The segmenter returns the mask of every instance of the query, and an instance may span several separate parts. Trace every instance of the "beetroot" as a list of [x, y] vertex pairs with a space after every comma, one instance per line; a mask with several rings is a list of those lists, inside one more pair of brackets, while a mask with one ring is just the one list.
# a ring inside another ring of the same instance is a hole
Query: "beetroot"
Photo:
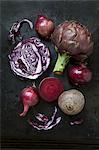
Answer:
[[48, 77], [44, 79], [43, 79], [40, 84], [39, 87], [39, 91], [40, 95], [42, 98], [43, 99], [48, 102], [51, 102], [57, 100], [57, 99], [62, 92], [64, 91], [64, 87], [61, 81], [60, 80], [60, 79], [53, 77]]
[[24, 111], [19, 115], [21, 116], [25, 116], [28, 111], [29, 107], [36, 105], [38, 103], [39, 99], [36, 89], [33, 87], [27, 87], [25, 88], [21, 91], [20, 98], [22, 102], [24, 107]]

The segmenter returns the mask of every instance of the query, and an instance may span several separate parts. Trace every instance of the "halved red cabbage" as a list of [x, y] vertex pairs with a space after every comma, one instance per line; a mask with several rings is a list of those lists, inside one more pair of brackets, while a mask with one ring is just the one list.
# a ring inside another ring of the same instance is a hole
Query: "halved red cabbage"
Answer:
[[50, 63], [50, 54], [49, 50], [41, 41], [41, 40], [35, 37], [33, 37], [28, 39], [27, 39], [20, 42], [19, 43], [14, 49], [10, 55], [8, 56], [10, 61], [11, 68], [14, 72], [15, 73], [20, 76], [26, 78], [31, 79], [35, 79], [39, 77], [48, 67]]

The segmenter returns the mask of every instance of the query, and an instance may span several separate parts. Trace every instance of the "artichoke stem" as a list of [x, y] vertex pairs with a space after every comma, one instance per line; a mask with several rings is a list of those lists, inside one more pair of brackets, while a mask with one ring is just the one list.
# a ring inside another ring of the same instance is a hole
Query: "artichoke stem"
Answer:
[[66, 53], [61, 53], [63, 54], [58, 53], [58, 58], [55, 65], [53, 72], [56, 74], [63, 74], [64, 70], [70, 59], [70, 56]]

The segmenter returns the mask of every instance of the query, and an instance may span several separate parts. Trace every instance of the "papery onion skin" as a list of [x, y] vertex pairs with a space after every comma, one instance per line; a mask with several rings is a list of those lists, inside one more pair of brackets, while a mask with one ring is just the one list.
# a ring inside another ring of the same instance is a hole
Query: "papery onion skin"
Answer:
[[29, 107], [33, 107], [34, 106], [39, 102], [39, 98], [36, 88], [32, 87], [27, 87], [23, 89], [20, 94], [20, 99], [23, 104], [24, 108], [23, 112], [19, 115], [22, 117], [24, 117], [27, 113], [29, 109]]
[[55, 26], [53, 21], [47, 17], [42, 15], [39, 15], [36, 21], [35, 25], [35, 29], [40, 36], [46, 39], [50, 38], [50, 37], [54, 30]]
[[40, 84], [39, 87], [39, 91], [40, 95], [42, 98], [44, 100], [48, 102], [52, 102], [56, 100], [57, 100], [57, 99], [59, 96], [64, 90], [64, 86], [61, 80], [57, 78], [53, 77], [48, 77], [44, 79], [43, 79]]
[[83, 64], [80, 64], [82, 65], [72, 66], [70, 67], [68, 71], [68, 76], [71, 83], [77, 86], [85, 85], [89, 83], [90, 82], [92, 78], [92, 74], [91, 70], [87, 68], [88, 67]]

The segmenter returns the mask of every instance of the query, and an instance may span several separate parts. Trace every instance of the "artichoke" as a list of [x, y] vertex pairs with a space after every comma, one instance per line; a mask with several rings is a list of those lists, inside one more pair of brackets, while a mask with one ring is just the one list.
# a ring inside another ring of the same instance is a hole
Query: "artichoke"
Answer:
[[74, 58], [75, 60], [80, 62], [84, 62], [92, 52], [93, 50], [93, 43], [91, 34], [86, 27], [78, 22], [74, 21], [66, 21], [56, 27], [51, 37], [51, 38], [57, 49], [58, 55], [58, 59], [55, 66], [54, 71], [55, 72], [60, 72], [62, 73], [66, 65], [69, 61], [70, 57]]

